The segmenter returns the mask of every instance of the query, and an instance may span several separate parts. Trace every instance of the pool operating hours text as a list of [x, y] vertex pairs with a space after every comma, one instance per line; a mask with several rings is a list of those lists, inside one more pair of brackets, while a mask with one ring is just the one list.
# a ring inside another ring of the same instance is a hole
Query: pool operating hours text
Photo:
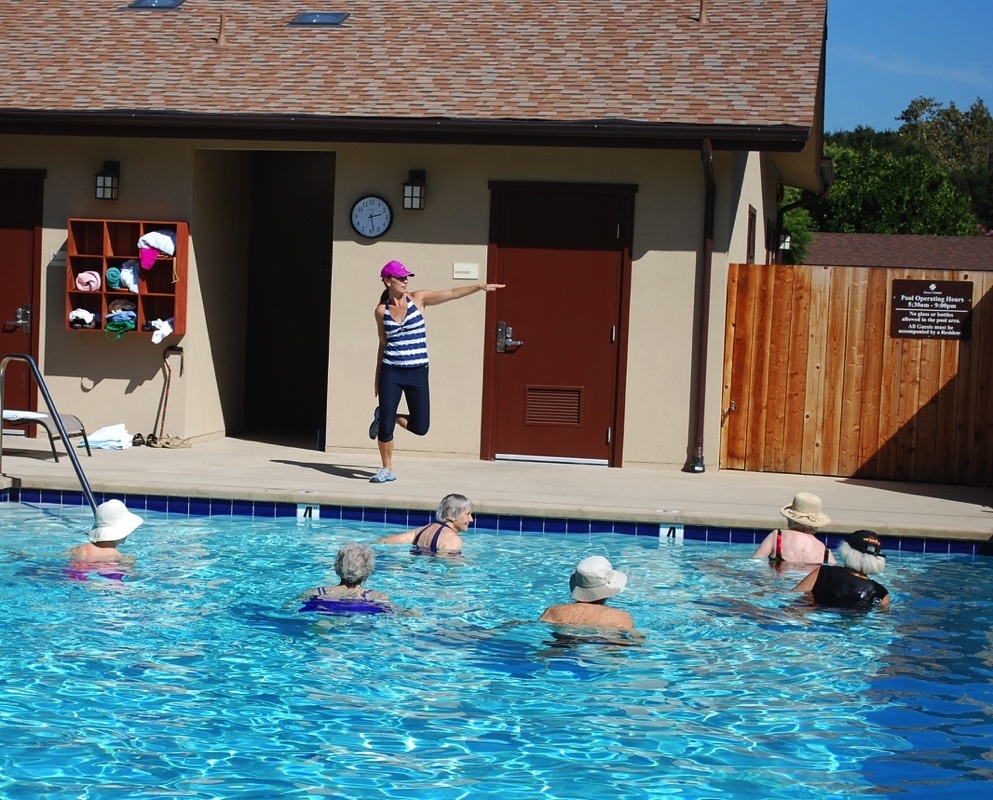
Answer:
[[891, 293], [890, 336], [896, 338], [969, 339], [973, 287], [972, 281], [893, 280]]

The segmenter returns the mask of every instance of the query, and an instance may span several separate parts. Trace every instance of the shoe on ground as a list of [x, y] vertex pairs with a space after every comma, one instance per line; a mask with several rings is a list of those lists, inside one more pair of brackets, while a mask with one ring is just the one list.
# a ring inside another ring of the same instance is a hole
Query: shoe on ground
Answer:
[[370, 482], [375, 483], [384, 483], [394, 481], [395, 477], [392, 472], [384, 467], [379, 469], [377, 473], [370, 479]]
[[369, 439], [376, 439], [378, 434], [379, 426], [379, 408], [377, 407], [374, 412], [374, 419], [369, 428]]

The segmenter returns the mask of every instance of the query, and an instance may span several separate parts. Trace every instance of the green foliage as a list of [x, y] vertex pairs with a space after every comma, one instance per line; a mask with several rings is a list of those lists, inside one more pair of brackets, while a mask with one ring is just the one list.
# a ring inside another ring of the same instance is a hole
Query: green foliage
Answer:
[[835, 183], [827, 197], [811, 208], [814, 227], [821, 231], [863, 233], [949, 235], [973, 235], [980, 225], [971, 210], [969, 198], [955, 187], [946, 173], [928, 157], [919, 153], [901, 156], [874, 147], [866, 140], [856, 148], [835, 144], [826, 145], [824, 154], [833, 160]]
[[959, 190], [972, 198], [972, 209], [986, 229], [993, 229], [993, 118], [982, 100], [978, 99], [965, 113], [952, 102], [946, 108], [931, 98], [917, 97], [899, 117], [904, 122], [897, 134], [903, 141], [925, 154], [949, 174], [952, 182]]
[[[811, 215], [807, 208], [797, 207], [783, 213], [781, 234], [790, 237], [790, 249], [782, 252], [782, 259], [784, 263], [800, 264], [806, 260], [809, 251], [809, 247], [814, 235], [814, 227]], [[802, 196], [801, 190], [792, 187], [786, 187], [782, 207], [788, 206], [800, 200]]]

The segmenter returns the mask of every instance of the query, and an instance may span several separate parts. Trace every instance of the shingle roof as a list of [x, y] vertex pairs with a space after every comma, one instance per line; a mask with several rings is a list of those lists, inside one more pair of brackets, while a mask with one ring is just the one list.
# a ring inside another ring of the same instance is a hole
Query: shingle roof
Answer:
[[[193, 115], [279, 115], [374, 119], [591, 122], [611, 120], [646, 124], [812, 127], [817, 110], [827, 0], [707, 0], [707, 22], [698, 21], [701, 0], [333, 0], [186, 0], [176, 11], [126, 10], [127, 0], [0, 2], [0, 117], [22, 112], [152, 112]], [[306, 29], [287, 24], [301, 11], [348, 11], [343, 27]], [[225, 21], [224, 43], [217, 42], [222, 13]]]
[[918, 268], [993, 271], [993, 236], [971, 237], [830, 233], [818, 233], [811, 243], [805, 264], [817, 266], [874, 266], [894, 268]]

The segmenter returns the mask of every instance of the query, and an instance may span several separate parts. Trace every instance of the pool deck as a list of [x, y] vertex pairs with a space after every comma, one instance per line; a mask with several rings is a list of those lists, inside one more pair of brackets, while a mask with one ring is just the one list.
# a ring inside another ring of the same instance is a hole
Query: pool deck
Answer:
[[[368, 482], [380, 464], [374, 451], [329, 452], [238, 438], [226, 438], [196, 443], [189, 449], [173, 450], [139, 447], [122, 451], [94, 450], [92, 458], [77, 449], [83, 471], [93, 491], [121, 495], [161, 495], [408, 509], [432, 509], [444, 494], [457, 491], [472, 499], [478, 512], [538, 517], [693, 524], [742, 528], [772, 528], [781, 525], [779, 511], [799, 490], [819, 494], [832, 521], [827, 531], [846, 532], [864, 527], [895, 536], [985, 541], [993, 535], [993, 490], [984, 488], [718, 470], [711, 466], [702, 474], [637, 468], [609, 469], [605, 467], [524, 462], [490, 462], [474, 459], [411, 455], [399, 448], [395, 461], [396, 482], [380, 485]], [[80, 489], [70, 458], [63, 453], [55, 464], [45, 436], [34, 439], [4, 435], [0, 488]]]

